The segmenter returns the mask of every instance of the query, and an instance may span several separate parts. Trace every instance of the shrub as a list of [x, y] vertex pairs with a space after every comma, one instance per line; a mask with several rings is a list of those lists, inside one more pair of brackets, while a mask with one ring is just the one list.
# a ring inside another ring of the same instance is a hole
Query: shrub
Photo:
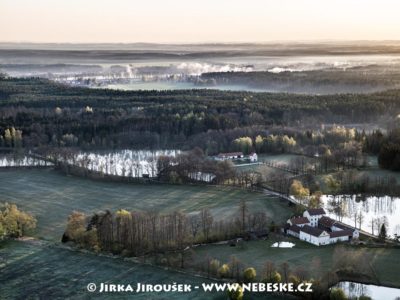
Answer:
[[344, 300], [348, 299], [343, 290], [339, 288], [333, 288], [330, 293], [330, 300]]
[[270, 281], [273, 283], [277, 283], [281, 282], [281, 277], [280, 273], [275, 271], [273, 275], [271, 276]]
[[234, 300], [242, 300], [244, 295], [243, 290], [241, 287], [242, 286], [237, 285], [237, 288], [233, 290], [229, 291], [228, 290], [228, 295], [229, 299]]
[[250, 282], [254, 280], [255, 279], [257, 274], [255, 269], [253, 268], [249, 268], [245, 269], [245, 270], [243, 274], [244, 278], [244, 279], [246, 282]]
[[223, 264], [218, 270], [218, 274], [221, 278], [228, 277], [230, 272], [230, 268], [229, 268], [228, 264]]
[[210, 271], [213, 275], [217, 275], [220, 267], [220, 261], [216, 259], [214, 259], [210, 261]]

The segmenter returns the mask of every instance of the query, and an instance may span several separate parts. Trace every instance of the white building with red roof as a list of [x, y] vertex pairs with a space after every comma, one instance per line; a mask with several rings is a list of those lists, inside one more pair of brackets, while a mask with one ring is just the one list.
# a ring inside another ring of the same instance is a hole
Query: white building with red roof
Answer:
[[290, 235], [317, 246], [330, 244], [348, 241], [359, 238], [359, 231], [356, 229], [338, 222], [326, 216], [324, 209], [320, 208], [306, 210], [303, 214], [303, 216], [293, 217], [288, 220], [285, 229], [286, 234]]

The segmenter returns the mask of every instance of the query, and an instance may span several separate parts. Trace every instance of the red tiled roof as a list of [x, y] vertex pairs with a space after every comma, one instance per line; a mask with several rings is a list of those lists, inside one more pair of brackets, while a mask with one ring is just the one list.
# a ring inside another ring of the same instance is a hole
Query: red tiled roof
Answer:
[[307, 210], [308, 212], [311, 216], [316, 215], [321, 215], [326, 214], [325, 210], [322, 208], [317, 208], [313, 209], [309, 209]]
[[345, 230], [335, 231], [329, 233], [329, 234], [331, 238], [347, 236], [351, 236], [353, 235], [353, 231], [349, 229]]
[[349, 226], [347, 226], [343, 224], [339, 223], [335, 223], [334, 226], [341, 229], [346, 230], [354, 230]]
[[299, 234], [300, 233], [301, 227], [300, 227], [296, 225], [293, 225], [289, 227], [288, 230], [292, 231]]
[[326, 216], [322, 216], [319, 220], [319, 224], [329, 228], [333, 226], [336, 222], [336, 221]]
[[323, 232], [324, 231], [318, 228], [309, 226], [310, 225], [306, 225], [301, 228], [301, 231], [316, 237], [319, 237]]
[[290, 221], [293, 224], [308, 224], [310, 221], [305, 217], [293, 217], [295, 218], [291, 218]]

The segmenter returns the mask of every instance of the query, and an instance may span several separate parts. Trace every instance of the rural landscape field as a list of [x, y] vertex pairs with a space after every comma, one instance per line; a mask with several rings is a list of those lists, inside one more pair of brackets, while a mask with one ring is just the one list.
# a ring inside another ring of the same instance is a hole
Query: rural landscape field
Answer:
[[253, 1], [249, 3], [237, 0], [169, 1], [88, 0], [52, 1], [0, 0], [0, 300], [27, 299], [182, 299], [249, 300], [253, 299], [364, 300], [400, 300], [400, 20], [397, 16], [400, 6], [395, 0], [337, 1], [331, 2], [312, 0]]

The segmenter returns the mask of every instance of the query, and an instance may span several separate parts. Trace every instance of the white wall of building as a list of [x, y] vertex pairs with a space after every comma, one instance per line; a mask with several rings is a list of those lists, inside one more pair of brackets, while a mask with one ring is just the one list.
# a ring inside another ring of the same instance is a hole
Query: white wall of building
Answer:
[[289, 230], [287, 230], [287, 234], [293, 236], [297, 238], [299, 238], [299, 234], [296, 232]]
[[323, 216], [325, 215], [320, 214], [322, 215], [315, 215], [311, 216], [308, 212], [309, 211], [305, 211], [302, 215], [310, 220], [310, 226], [315, 227], [319, 226], [318, 225], [318, 220]]
[[336, 243], [340, 241], [348, 241], [349, 239], [349, 237], [347, 236], [343, 236], [341, 237], [336, 237], [330, 238], [330, 242], [331, 244]]
[[[318, 237], [314, 236], [300, 230], [300, 234], [299, 234], [288, 229], [287, 233], [292, 236], [299, 238], [299, 239], [318, 246], [331, 244], [339, 242], [349, 241], [350, 240], [349, 236], [344, 236], [331, 238], [329, 234], [325, 231]], [[305, 217], [310, 221], [307, 225], [314, 227], [318, 227], [318, 222], [321, 217], [324, 216], [323, 214], [319, 215], [315, 215], [311, 216], [306, 210], [303, 214], [304, 218]], [[352, 238], [357, 239], [359, 238], [359, 231], [356, 229], [354, 229]], [[343, 229], [333, 225], [331, 228], [332, 231], [342, 231]], [[302, 228], [306, 224], [296, 225]], [[286, 222], [293, 225], [290, 219]]]
[[329, 236], [329, 234], [325, 232], [324, 232], [318, 237], [311, 235], [302, 231], [300, 231], [299, 239], [304, 241], [308, 242], [317, 246], [322, 245], [326, 245], [330, 243]]

